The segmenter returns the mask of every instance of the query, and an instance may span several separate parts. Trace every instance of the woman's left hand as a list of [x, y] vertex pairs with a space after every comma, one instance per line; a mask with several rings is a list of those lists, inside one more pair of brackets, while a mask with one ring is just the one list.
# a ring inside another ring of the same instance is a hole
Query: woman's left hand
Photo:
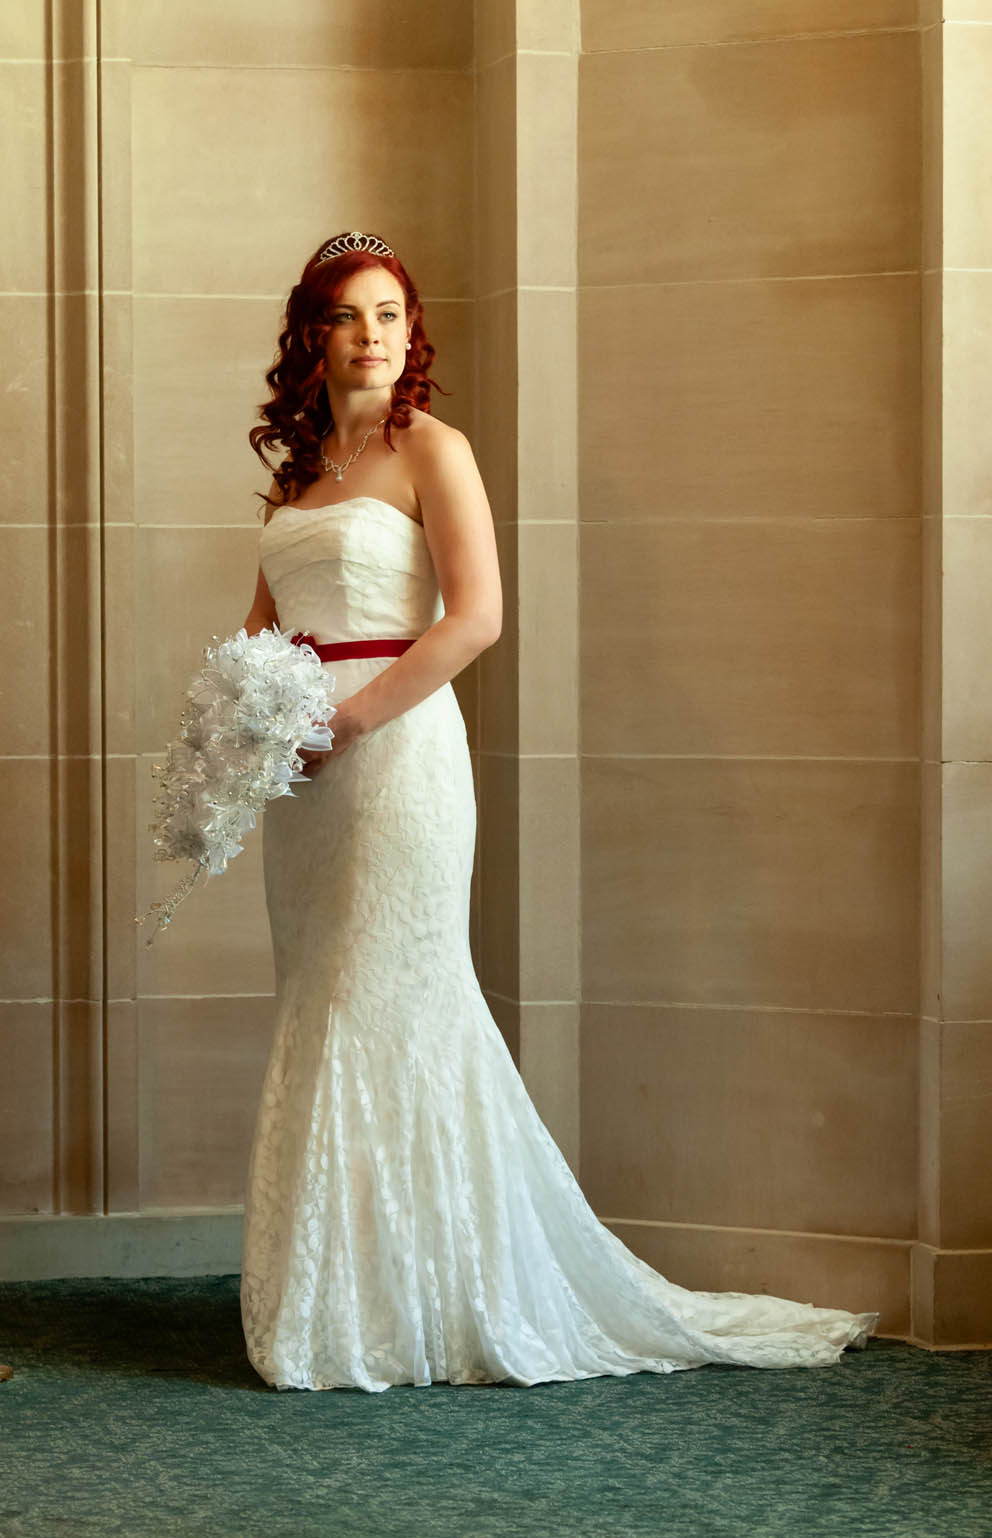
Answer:
[[314, 725], [328, 725], [333, 735], [332, 745], [330, 751], [317, 751], [300, 748], [299, 754], [304, 766], [302, 771], [307, 777], [312, 779], [327, 759], [333, 756], [338, 757], [356, 740], [364, 734], [364, 728], [357, 715], [348, 711], [348, 700], [337, 706], [334, 713], [327, 722], [315, 722]]

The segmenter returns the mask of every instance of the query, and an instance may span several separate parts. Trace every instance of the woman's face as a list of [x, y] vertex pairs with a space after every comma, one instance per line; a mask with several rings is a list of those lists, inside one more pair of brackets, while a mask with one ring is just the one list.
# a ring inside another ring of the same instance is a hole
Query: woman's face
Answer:
[[406, 343], [409, 339], [403, 289], [391, 273], [383, 267], [368, 267], [351, 276], [328, 314], [330, 329], [325, 342], [328, 386], [336, 390], [381, 390], [398, 381], [406, 366]]

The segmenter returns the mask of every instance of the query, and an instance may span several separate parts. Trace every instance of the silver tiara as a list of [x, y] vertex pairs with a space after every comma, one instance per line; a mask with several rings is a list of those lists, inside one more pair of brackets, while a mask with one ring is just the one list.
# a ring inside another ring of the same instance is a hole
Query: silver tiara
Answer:
[[318, 263], [354, 251], [368, 251], [377, 256], [394, 256], [393, 252], [386, 244], [376, 237], [355, 231], [335, 239], [322, 249], [318, 257]]

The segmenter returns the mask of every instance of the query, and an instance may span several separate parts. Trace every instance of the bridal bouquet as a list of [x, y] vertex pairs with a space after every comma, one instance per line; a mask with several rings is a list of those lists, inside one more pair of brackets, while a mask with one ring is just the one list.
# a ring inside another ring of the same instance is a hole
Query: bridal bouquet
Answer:
[[226, 871], [228, 860], [242, 851], [241, 841], [269, 799], [292, 793], [291, 782], [306, 781], [298, 749], [329, 750], [333, 732], [313, 723], [333, 715], [334, 677], [327, 673], [310, 645], [295, 645], [274, 626], [249, 637], [244, 627], [222, 643], [204, 649], [204, 665], [187, 691], [180, 722], [180, 740], [168, 743], [166, 763], [152, 765], [161, 790], [156, 798], [157, 821], [148, 825], [154, 836], [156, 860], [191, 860], [196, 865], [166, 900], [154, 903], [135, 921], [138, 925], [157, 914], [157, 926], [147, 943], [164, 927], [205, 870], [208, 877]]

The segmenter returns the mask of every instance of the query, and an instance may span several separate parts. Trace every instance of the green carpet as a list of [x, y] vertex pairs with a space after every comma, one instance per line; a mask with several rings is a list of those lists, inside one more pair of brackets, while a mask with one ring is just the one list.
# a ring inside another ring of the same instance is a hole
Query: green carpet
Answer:
[[844, 1538], [988, 1538], [992, 1531], [992, 1355], [982, 1352], [932, 1353], [894, 1341], [876, 1340], [829, 1368], [774, 1370], [713, 1366], [667, 1375], [641, 1374], [517, 1388], [509, 1385], [396, 1387], [376, 1395], [354, 1390], [276, 1392], [257, 1377], [244, 1355], [236, 1276], [185, 1279], [81, 1279], [0, 1284], [0, 1359], [14, 1366], [15, 1378], [0, 1385], [0, 1533], [6, 1538], [101, 1534], [137, 1538], [482, 1538], [626, 1538], [739, 1538]]

